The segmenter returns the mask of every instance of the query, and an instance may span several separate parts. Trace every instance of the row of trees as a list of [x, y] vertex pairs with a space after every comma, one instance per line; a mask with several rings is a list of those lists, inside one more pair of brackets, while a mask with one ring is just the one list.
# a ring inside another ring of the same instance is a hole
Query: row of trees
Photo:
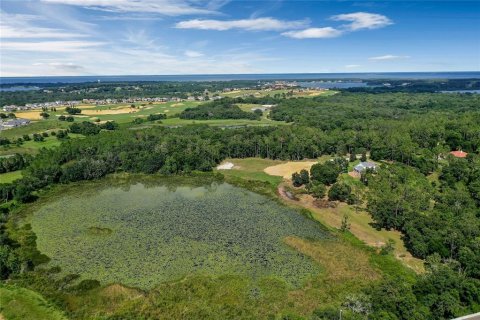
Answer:
[[179, 116], [182, 119], [206, 120], [213, 119], [242, 119], [259, 120], [262, 113], [259, 109], [258, 112], [247, 112], [240, 109], [237, 105], [233, 104], [232, 100], [228, 98], [222, 99], [203, 104], [197, 107], [193, 108], [188, 108], [181, 112]]

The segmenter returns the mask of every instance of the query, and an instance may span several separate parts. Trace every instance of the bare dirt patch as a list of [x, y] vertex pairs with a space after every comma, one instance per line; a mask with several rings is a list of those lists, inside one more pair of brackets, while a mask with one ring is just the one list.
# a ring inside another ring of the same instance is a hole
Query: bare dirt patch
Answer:
[[223, 164], [218, 165], [216, 169], [219, 170], [231, 170], [234, 166], [234, 164], [230, 162], [224, 162], [226, 163], [221, 163]]
[[185, 104], [183, 103], [174, 103], [176, 104], [172, 104], [171, 107], [175, 107], [182, 106]]
[[304, 169], [309, 171], [312, 166], [319, 161], [291, 161], [286, 163], [268, 167], [264, 169], [264, 172], [270, 175], [277, 176], [281, 176], [286, 179], [291, 179], [292, 174], [301, 170]]

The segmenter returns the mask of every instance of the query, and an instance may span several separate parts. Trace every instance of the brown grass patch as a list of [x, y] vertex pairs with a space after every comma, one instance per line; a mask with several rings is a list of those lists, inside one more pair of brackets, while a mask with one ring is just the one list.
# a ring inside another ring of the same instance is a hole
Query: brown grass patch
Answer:
[[285, 243], [295, 249], [311, 258], [322, 266], [325, 270], [319, 277], [312, 280], [303, 288], [289, 292], [289, 300], [299, 312], [306, 315], [312, 312], [322, 304], [333, 303], [341, 301], [350, 293], [354, 293], [359, 291], [364, 288], [372, 282], [379, 279], [380, 275], [377, 270], [372, 267], [369, 262], [369, 254], [361, 249], [339, 240], [326, 240], [319, 242], [314, 242], [291, 236], [284, 239]]
[[22, 118], [32, 120], [41, 120], [42, 118], [43, 117], [39, 115], [44, 111], [26, 111], [22, 112], [15, 112], [16, 117], [18, 118]]
[[[354, 236], [368, 245], [375, 248], [380, 248], [390, 239], [395, 240], [395, 256], [407, 266], [418, 273], [424, 272], [423, 261], [412, 256], [405, 247], [403, 242], [401, 232], [393, 230], [376, 230], [371, 224], [373, 221], [370, 215], [364, 211], [355, 212], [354, 208], [344, 203], [337, 203], [337, 207], [324, 207], [318, 203], [316, 199], [309, 195], [298, 195], [298, 201], [294, 201], [284, 197], [282, 197], [285, 202], [308, 209], [312, 214], [314, 218], [327, 226], [340, 230], [344, 214], [349, 217], [350, 231]], [[283, 186], [279, 186], [279, 194], [282, 195]]]
[[312, 166], [319, 161], [289, 161], [289, 162], [273, 166], [268, 167], [264, 169], [264, 172], [270, 175], [277, 176], [281, 176], [286, 179], [291, 179], [292, 173], [298, 172], [304, 169], [309, 171]]
[[123, 108], [119, 108], [104, 110], [88, 110], [82, 111], [82, 114], [89, 116], [104, 115], [126, 114], [131, 113], [135, 113], [141, 110], [139, 110], [139, 109], [127, 107], [121, 107]]
[[88, 310], [95, 310], [94, 313], [105, 315], [112, 315], [116, 311], [125, 305], [126, 302], [130, 302], [144, 297], [143, 293], [138, 290], [125, 287], [119, 284], [113, 284], [106, 287], [98, 289], [98, 290], [87, 295], [75, 296], [71, 296], [68, 300], [69, 309], [74, 310], [84, 309], [86, 305]]
[[344, 242], [337, 240], [325, 240], [321, 242], [314, 242], [291, 236], [285, 239], [285, 243], [311, 258], [320, 264], [325, 270], [324, 279], [329, 281], [338, 282], [360, 279], [359, 281], [365, 281], [370, 282], [379, 279], [379, 274], [374, 268], [370, 266], [368, 253]]

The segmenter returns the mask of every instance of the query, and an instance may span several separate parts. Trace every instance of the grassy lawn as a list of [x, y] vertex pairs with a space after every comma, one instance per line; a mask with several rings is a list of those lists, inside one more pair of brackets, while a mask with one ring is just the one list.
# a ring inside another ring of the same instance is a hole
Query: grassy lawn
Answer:
[[0, 283], [0, 319], [11, 320], [66, 320], [67, 318], [58, 310], [50, 304], [39, 294], [30, 290], [13, 286], [5, 286]]
[[[0, 155], [9, 155], [17, 153], [24, 154], [34, 154], [38, 153], [40, 149], [45, 148], [50, 149], [48, 148], [53, 148], [58, 146], [63, 142], [52, 136], [44, 137], [44, 141], [38, 142], [32, 140], [26, 141], [20, 146], [13, 145], [6, 147], [0, 147]], [[69, 136], [72, 139], [78, 138], [82, 138], [83, 136], [79, 134], [70, 133]]]
[[284, 163], [284, 161], [256, 158], [248, 158], [244, 159], [227, 159], [223, 162], [230, 162], [234, 164], [234, 167], [230, 170], [216, 170], [228, 177], [234, 177], [241, 178], [247, 180], [251, 180], [268, 182], [273, 185], [276, 186], [282, 181], [282, 177], [273, 176], [266, 174], [263, 170], [267, 167]]
[[22, 178], [22, 174], [21, 170], [17, 170], [19, 171], [14, 171], [1, 174], [0, 175], [0, 184], [3, 183], [10, 183], [18, 179]]
[[14, 139], [22, 137], [25, 134], [31, 135], [34, 133], [40, 133], [45, 131], [54, 130], [65, 129], [69, 127], [70, 123], [60, 121], [52, 119], [50, 120], [37, 121], [30, 124], [26, 126], [1, 131], [1, 136], [10, 139]]

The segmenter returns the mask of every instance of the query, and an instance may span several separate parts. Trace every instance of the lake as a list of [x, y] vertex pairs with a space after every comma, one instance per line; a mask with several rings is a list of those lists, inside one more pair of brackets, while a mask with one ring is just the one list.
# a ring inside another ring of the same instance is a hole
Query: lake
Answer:
[[480, 78], [480, 72], [476, 71], [467, 71], [465, 72], [391, 72], [351, 73], [294, 73], [272, 74], [209, 74], [187, 75], [129, 75], [107, 76], [96, 75], [90, 76], [56, 76], [34, 77], [0, 77], [0, 84], [38, 84], [61, 83], [105, 82], [122, 82], [145, 81], [219, 81], [242, 80], [308, 80], [331, 79], [452, 79], [475, 78]]
[[254, 279], [260, 279], [274, 276], [294, 287], [320, 272], [320, 267], [309, 258], [289, 247], [283, 241], [288, 236], [295, 236], [314, 241], [331, 238], [329, 234], [321, 225], [297, 212], [266, 197], [226, 183], [217, 181], [191, 183], [180, 178], [158, 179], [148, 178], [134, 179], [121, 183], [112, 178], [97, 182], [83, 183], [60, 190], [37, 204], [29, 220], [36, 235], [38, 249], [52, 259], [49, 265], [59, 265], [65, 274], [80, 274], [83, 279], [98, 279], [104, 284], [117, 283], [147, 289], [166, 281], [177, 280], [188, 275], [200, 273], [209, 275], [236, 274]]

